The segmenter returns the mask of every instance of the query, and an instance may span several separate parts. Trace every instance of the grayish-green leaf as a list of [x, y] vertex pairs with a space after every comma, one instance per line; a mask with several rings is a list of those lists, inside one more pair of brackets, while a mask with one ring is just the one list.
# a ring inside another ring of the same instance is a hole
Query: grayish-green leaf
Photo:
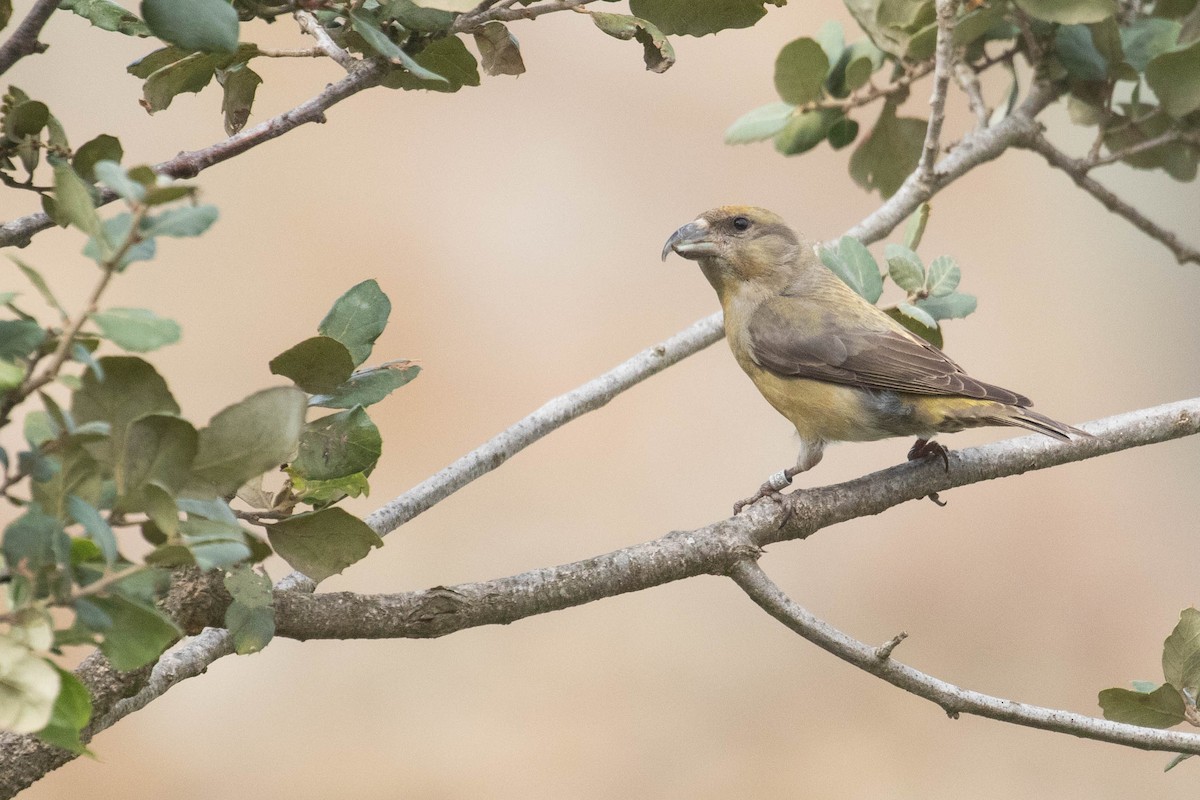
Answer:
[[889, 103], [885, 107], [869, 136], [858, 145], [850, 159], [849, 170], [852, 177], [861, 187], [868, 190], [877, 189], [885, 199], [896, 192], [910, 173], [916, 168], [923, 145], [926, 127], [926, 121], [914, 118], [901, 118], [896, 116], [895, 107]]
[[336, 388], [332, 393], [316, 395], [309, 398], [309, 405], [331, 408], [349, 409], [357, 405], [365, 407], [372, 405], [386, 398], [392, 391], [405, 385], [419, 374], [421, 367], [409, 361], [402, 360], [383, 364], [378, 367], [362, 370], [353, 374], [350, 379]]
[[914, 251], [919, 247], [930, 213], [930, 206], [928, 202], [923, 202], [909, 218], [906, 224], [904, 242], [905, 247]]
[[800, 105], [820, 99], [827, 72], [829, 72], [829, 60], [823, 48], [816, 40], [809, 38], [800, 38], [789, 43], [782, 48], [775, 61], [774, 74], [774, 81], [777, 92], [782, 100], [793, 105]]
[[490, 21], [474, 32], [474, 38], [481, 57], [481, 64], [487, 75], [519, 75], [525, 73], [525, 68], [517, 40], [502, 22]]
[[1072, 79], [1084, 81], [1105, 81], [1108, 77], [1108, 62], [1095, 45], [1091, 32], [1087, 25], [1066, 25], [1058, 28], [1055, 37], [1055, 50], [1061, 63]]
[[134, 352], [148, 352], [179, 341], [181, 334], [180, 326], [172, 320], [160, 317], [149, 309], [123, 308], [115, 308], [92, 314], [91, 318], [107, 338], [123, 349]]
[[[465, 86], [479, 86], [478, 62], [459, 38], [452, 36], [432, 41], [413, 58], [413, 67], [420, 69], [420, 74], [407, 66], [394, 68], [382, 81], [382, 85], [388, 88], [411, 90], [426, 90], [450, 93], [455, 92]], [[429, 79], [419, 76], [423, 74], [431, 74], [437, 77]]]
[[372, 547], [382, 547], [382, 540], [367, 524], [337, 506], [317, 511], [293, 516], [272, 525], [267, 532], [273, 549], [294, 568], [318, 582], [340, 572], [366, 555]]
[[1179, 622], [1164, 642], [1162, 660], [1163, 672], [1166, 682], [1180, 689], [1188, 691], [1194, 697], [1200, 694], [1200, 612], [1195, 608], [1186, 608], [1181, 613]]
[[100, 514], [98, 509], [78, 496], [71, 495], [67, 496], [67, 508], [72, 518], [82, 526], [90, 539], [95, 543], [101, 552], [105, 562], [110, 566], [114, 564], [119, 554], [115, 535], [112, 529]]
[[925, 269], [919, 256], [907, 246], [892, 243], [885, 246], [885, 257], [887, 261], [889, 275], [897, 285], [911, 295], [921, 291], [925, 285]]
[[92, 711], [92, 704], [88, 690], [74, 674], [53, 665], [60, 678], [60, 688], [49, 722], [35, 734], [44, 741], [73, 753], [83, 754], [88, 752], [80, 737], [80, 733], [90, 720]]
[[[99, 647], [116, 669], [123, 671], [136, 669], [155, 660], [172, 643], [182, 635], [182, 631], [167, 617], [151, 606], [136, 602], [120, 595], [86, 597], [76, 601], [77, 610], [88, 607], [99, 611], [108, 624], [101, 629], [92, 628], [105, 635]], [[93, 615], [89, 619], [94, 620], [98, 617]]]
[[140, 18], [111, 0], [60, 0], [59, 9], [68, 9], [87, 20], [94, 26], [107, 31], [118, 32], [130, 36], [145, 37], [151, 35], [150, 30]]
[[215, 74], [218, 82], [223, 88], [222, 110], [226, 134], [231, 136], [241, 130], [247, 122], [255, 99], [257, 88], [262, 82], [262, 78], [244, 63], [239, 63], [228, 69], [218, 69]]
[[1188, 45], [1178, 47], [1155, 57], [1147, 65], [1145, 74], [1147, 82], [1154, 91], [1167, 113], [1176, 118], [1180, 118], [1200, 108], [1200, 39]]
[[45, 340], [47, 335], [45, 330], [36, 322], [31, 320], [0, 320], [0, 358], [9, 361], [27, 358], [37, 350]]
[[16, 257], [8, 256], [34, 286], [47, 304], [56, 309], [64, 319], [69, 316], [66, 310], [57, 299], [50, 289], [43, 276], [35, 269]]
[[141, 236], [148, 238], [158, 236], [191, 237], [200, 235], [207, 230], [218, 217], [218, 209], [212, 205], [196, 205], [170, 209], [154, 217], [147, 217], [140, 228]]
[[941, 296], [932, 296], [918, 300], [914, 304], [937, 320], [960, 318], [967, 316], [975, 311], [977, 306], [977, 298], [972, 295], [954, 292]]
[[402, 67], [416, 80], [435, 83], [441, 82], [446, 83], [448, 79], [434, 71], [425, 67], [389, 38], [380, 28], [380, 21], [369, 13], [360, 10], [350, 12], [350, 17], [353, 28], [373, 51]]
[[78, 174], [86, 181], [91, 182], [96, 180], [94, 169], [95, 164], [100, 161], [120, 162], [124, 154], [122, 146], [116, 137], [105, 134], [101, 134], [80, 146], [72, 158], [72, 165]]
[[199, 446], [193, 469], [194, 477], [188, 490], [203, 496], [231, 496], [246, 481], [288, 461], [296, 449], [302, 427], [306, 401], [304, 393], [292, 387], [279, 387], [258, 392], [218, 413], [199, 434]]
[[185, 50], [213, 53], [232, 53], [238, 46], [239, 22], [237, 13], [227, 0], [142, 0], [141, 11], [147, 25], [154, 35]]
[[273, 638], [275, 627], [274, 610], [272, 604], [272, 583], [268, 577], [247, 565], [239, 565], [231, 570], [224, 578], [224, 586], [234, 600], [226, 612], [225, 621], [226, 627], [233, 636], [237, 654], [248, 654], [260, 651]]
[[786, 156], [792, 156], [806, 152], [824, 141], [837, 121], [844, 118], [839, 110], [821, 109], [803, 113], [795, 114], [790, 118], [784, 127], [774, 138], [775, 150]]
[[75, 421], [81, 424], [96, 420], [111, 424], [111, 449], [105, 457], [111, 462], [116, 455], [124, 450], [129, 427], [137, 419], [152, 414], [178, 415], [180, 409], [163, 380], [150, 364], [140, 358], [131, 356], [107, 356], [98, 361], [104, 375], [102, 382], [90, 371], [83, 376], [81, 389], [73, 395], [72, 410]]
[[371, 470], [381, 455], [382, 441], [379, 431], [361, 407], [356, 407], [309, 422], [300, 437], [298, 454], [290, 469], [308, 480], [330, 480]]
[[127, 200], [139, 203], [144, 197], [146, 189], [141, 183], [130, 178], [125, 170], [114, 160], [102, 159], [92, 163], [91, 170], [95, 179]]
[[634, 16], [599, 12], [592, 12], [590, 15], [595, 25], [608, 35], [624, 40], [636, 39], [643, 45], [646, 68], [653, 72], [662, 73], [675, 63], [675, 54], [672, 46], [661, 31], [650, 22]]
[[374, 342], [385, 328], [391, 309], [390, 301], [373, 278], [356, 285], [341, 296], [318, 326], [319, 333], [342, 343], [349, 351], [356, 366], [362, 364], [370, 354]]
[[760, 141], [771, 138], [784, 129], [795, 108], [790, 103], [776, 102], [762, 106], [746, 113], [733, 122], [724, 134], [725, 144], [742, 144]]
[[786, 0], [707, 0], [701, 3], [690, 0], [630, 0], [631, 13], [654, 24], [667, 35], [679, 35], [702, 36], [733, 28], [745, 28], [753, 25], [766, 14], [765, 3], [781, 7], [786, 4]]
[[868, 249], [859, 241], [853, 237], [843, 236], [835, 248], [823, 247], [819, 250], [822, 262], [857, 293], [872, 304], [876, 303], [882, 293], [882, 277], [878, 266]]
[[943, 337], [940, 328], [926, 326], [912, 317], [906, 315], [897, 308], [884, 309], [884, 313], [907, 329], [939, 348], [943, 348]]
[[1120, 33], [1125, 59], [1139, 72], [1144, 72], [1148, 64], [1152, 59], [1174, 47], [1178, 40], [1182, 25], [1174, 20], [1147, 17], [1135, 19], [1127, 26], [1121, 28]]
[[88, 186], [65, 161], [54, 164], [54, 192], [55, 208], [60, 221], [74, 226], [93, 237], [101, 235], [101, 224]]
[[350, 378], [355, 366], [349, 350], [340, 342], [328, 336], [319, 336], [307, 339], [290, 348], [271, 360], [269, 366], [271, 372], [289, 378], [299, 387], [310, 394], [327, 394], [333, 392]]
[[[138, 418], [129, 426], [123, 450], [118, 452], [114, 465], [114, 475], [118, 496], [116, 507], [123, 511], [143, 510], [154, 504], [158, 516], [174, 515], [176, 511], [172, 496], [183, 489], [191, 473], [192, 466], [198, 451], [198, 433], [189, 422], [176, 416], [164, 414], [152, 414]], [[173, 527], [169, 521], [162, 522], [156, 519], [164, 529]], [[150, 491], [153, 488], [166, 495], [165, 499]]]
[[43, 728], [49, 723], [61, 685], [59, 674], [50, 662], [33, 654], [26, 645], [15, 641], [7, 635], [0, 635], [0, 729], [17, 733], [32, 733]]
[[939, 256], [933, 260], [929, 266], [927, 288], [930, 295], [937, 297], [951, 294], [957, 287], [961, 279], [961, 271], [952, 257], [948, 256]]
[[1149, 694], [1118, 688], [1105, 689], [1100, 692], [1098, 699], [1105, 718], [1113, 721], [1153, 728], [1166, 728], [1171, 727], [1185, 720], [1185, 705], [1179, 691], [1168, 682]]
[[859, 130], [859, 123], [847, 117], [840, 117], [830, 126], [827, 139], [833, 149], [839, 150], [851, 144], [857, 137]]
[[913, 305], [906, 302], [900, 302], [896, 307], [901, 314], [912, 319], [925, 328], [937, 328], [937, 322], [929, 313]]
[[1075, 24], [1097, 23], [1115, 14], [1117, 10], [1117, 0], [1014, 0], [1018, 7], [1031, 16], [1041, 20], [1068, 25]]

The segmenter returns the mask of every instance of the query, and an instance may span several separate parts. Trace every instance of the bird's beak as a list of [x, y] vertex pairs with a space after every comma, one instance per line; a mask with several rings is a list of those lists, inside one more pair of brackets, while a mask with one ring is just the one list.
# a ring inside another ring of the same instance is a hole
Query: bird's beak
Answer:
[[716, 255], [717, 251], [716, 244], [706, 238], [709, 233], [709, 223], [703, 219], [698, 219], [680, 228], [668, 238], [661, 253], [663, 261], [672, 251], [687, 259], [695, 260], [708, 256]]

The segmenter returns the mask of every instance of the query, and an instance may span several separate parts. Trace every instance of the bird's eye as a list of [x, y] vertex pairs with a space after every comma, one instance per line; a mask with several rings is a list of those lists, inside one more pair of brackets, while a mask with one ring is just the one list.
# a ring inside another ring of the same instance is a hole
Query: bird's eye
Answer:
[[739, 231], [747, 231], [751, 226], [751, 222], [746, 216], [737, 216], [732, 221], [733, 227]]

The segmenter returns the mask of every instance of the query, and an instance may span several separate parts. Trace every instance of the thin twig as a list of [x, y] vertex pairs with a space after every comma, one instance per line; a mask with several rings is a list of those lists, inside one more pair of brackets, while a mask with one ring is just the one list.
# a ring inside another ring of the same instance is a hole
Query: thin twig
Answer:
[[452, 34], [474, 31], [489, 21], [511, 21], [525, 19], [534, 19], [548, 13], [578, 9], [597, 0], [547, 0], [547, 2], [516, 8], [512, 7], [515, 3], [503, 3], [479, 13], [473, 12], [461, 15], [455, 21], [450, 30]]
[[311, 12], [305, 11], [295, 11], [294, 17], [302, 31], [314, 39], [320, 51], [348, 71], [352, 69], [358, 61], [354, 56], [334, 42], [326, 30]]
[[937, 32], [936, 36], [934, 78], [929, 104], [930, 112], [923, 147], [916, 171], [919, 180], [924, 183], [930, 182], [940, 149], [940, 137], [944, 122], [949, 83], [955, 58], [955, 50], [953, 40], [958, 0], [937, 0], [936, 5]]
[[58, 5], [57, 0], [37, 0], [25, 18], [0, 48], [0, 75], [5, 72], [24, 56], [45, 52], [48, 46], [38, 41], [38, 37], [43, 27]]
[[989, 124], [990, 111], [983, 96], [981, 84], [977, 71], [963, 60], [957, 60], [954, 66], [955, 77], [960, 87], [967, 97], [968, 106], [976, 118], [976, 130], [984, 128]]
[[958, 687], [891, 659], [878, 657], [876, 648], [855, 639], [818, 618], [789, 598], [765, 573], [755, 561], [747, 559], [736, 565], [729, 575], [761, 608], [800, 636], [839, 658], [897, 687], [938, 704], [953, 719], [964, 713], [1034, 728], [1141, 749], [1200, 754], [1200, 734], [1155, 729], [1110, 721], [1072, 712], [1024, 704]]
[[1176, 234], [1151, 221], [1137, 209], [1120, 198], [1114, 193], [1087, 175], [1091, 165], [1085, 160], [1074, 159], [1056, 148], [1039, 130], [1037, 133], [1017, 145], [1038, 152], [1048, 163], [1064, 172], [1081, 188], [1093, 196], [1112, 212], [1124, 218], [1144, 233], [1168, 248], [1180, 264], [1191, 263], [1200, 264], [1200, 250], [1182, 243]]
[[258, 56], [270, 58], [310, 58], [325, 57], [328, 55], [324, 51], [317, 47], [302, 49], [265, 49], [260, 47], [255, 51]]
[[1108, 165], [1157, 148], [1166, 145], [1178, 142], [1188, 143], [1194, 146], [1200, 146], [1200, 138], [1195, 131], [1183, 131], [1176, 129], [1171, 129], [1161, 134], [1112, 152], [1105, 156], [1089, 156], [1086, 161], [1080, 162], [1086, 171], [1102, 166]]
[[861, 93], [855, 92], [844, 98], [825, 97], [797, 106], [793, 114], [800, 114], [818, 110], [837, 110], [846, 111], [867, 105], [878, 99], [892, 96], [907, 91], [911, 84], [934, 70], [934, 62], [930, 60], [913, 65], [905, 65], [905, 71], [889, 84], [878, 87], [869, 83], [867, 90]]

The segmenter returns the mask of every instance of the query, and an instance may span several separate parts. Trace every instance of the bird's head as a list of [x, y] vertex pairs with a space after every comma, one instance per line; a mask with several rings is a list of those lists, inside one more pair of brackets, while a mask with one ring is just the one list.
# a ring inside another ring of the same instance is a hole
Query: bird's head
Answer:
[[722, 296], [741, 282], [753, 281], [766, 284], [786, 283], [794, 272], [802, 245], [800, 237], [776, 214], [765, 209], [748, 206], [724, 206], [706, 212], [695, 220], [678, 229], [667, 241], [662, 251], [664, 261], [672, 251], [685, 258], [698, 261], [707, 278]]

